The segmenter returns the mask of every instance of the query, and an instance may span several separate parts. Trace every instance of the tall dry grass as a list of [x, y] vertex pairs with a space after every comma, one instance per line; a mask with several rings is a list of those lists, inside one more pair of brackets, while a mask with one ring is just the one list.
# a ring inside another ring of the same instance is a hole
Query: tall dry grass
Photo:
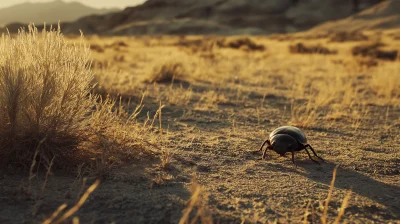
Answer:
[[[319, 216], [320, 220], [319, 224], [320, 223], [324, 224], [331, 223], [338, 224], [342, 218], [348, 205], [352, 194], [352, 190], [348, 190], [342, 202], [341, 206], [338, 210], [337, 208], [338, 213], [333, 222], [330, 222], [331, 217], [329, 217], [328, 212], [330, 208], [329, 204], [332, 198], [332, 195], [335, 187], [334, 186], [335, 183], [338, 166], [336, 166], [333, 171], [332, 179], [330, 184], [328, 193], [327, 198], [324, 200], [323, 205], [320, 201], [320, 207], [316, 210], [319, 210], [320, 214], [318, 214], [318, 211], [315, 211], [311, 200], [307, 203], [306, 210], [304, 214], [302, 222], [306, 224], [307, 223], [317, 223], [316, 218], [316, 216]], [[310, 208], [311, 206], [311, 210], [310, 212]]]
[[182, 64], [183, 63], [170, 61], [171, 62], [166, 62], [165, 64], [159, 65], [155, 67], [153, 72], [149, 74], [146, 80], [147, 81], [151, 83], [159, 83], [172, 82], [176, 80], [180, 79], [186, 75], [186, 71], [184, 65]]
[[183, 214], [178, 224], [197, 223], [202, 223], [209, 224], [213, 223], [211, 213], [208, 207], [208, 195], [204, 188], [199, 184], [197, 182], [195, 178], [192, 178], [190, 192], [191, 190], [191, 196], [187, 203], [187, 207], [183, 210]]
[[[67, 204], [65, 204], [65, 203], [58, 207], [58, 209], [48, 218], [42, 223], [44, 224], [49, 224], [53, 223], [55, 224], [64, 223], [78, 211], [86, 201], [88, 198], [95, 190], [99, 185], [100, 184], [100, 180], [96, 180], [86, 191], [75, 205], [63, 214], [61, 213], [67, 208]], [[73, 217], [73, 223], [77, 223], [79, 224], [79, 218], [77, 217]]]
[[[127, 113], [123, 105], [117, 104], [115, 100], [103, 99], [99, 96], [92, 95], [93, 85], [93, 74], [90, 63], [90, 48], [84, 44], [82, 37], [80, 42], [72, 44], [66, 41], [60, 31], [60, 27], [40, 32], [31, 24], [27, 30], [22, 30], [14, 37], [7, 35], [3, 35], [0, 41], [0, 156], [2, 164], [22, 165], [28, 168], [30, 164], [36, 166], [41, 165], [57, 167], [72, 167], [83, 162], [94, 161], [95, 171], [102, 173], [111, 165], [123, 159], [129, 158], [125, 155], [143, 147], [140, 140], [146, 130], [140, 130], [135, 118], [141, 110], [141, 102], [132, 115]], [[32, 164], [32, 159], [40, 162]]]
[[372, 71], [370, 85], [370, 87], [375, 94], [379, 97], [380, 104], [393, 105], [398, 105], [399, 101], [400, 93], [400, 63], [386, 63]]
[[[1, 145], [0, 150], [1, 158], [17, 163], [29, 164], [36, 148], [44, 159], [48, 161], [55, 156], [58, 162], [82, 141], [86, 136], [89, 119], [87, 117], [96, 101], [89, 93], [91, 89], [90, 83], [93, 77], [89, 62], [90, 50], [82, 44], [70, 45], [64, 39], [59, 28], [48, 31], [44, 30], [40, 33], [32, 24], [27, 30], [21, 30], [15, 38], [8, 35], [2, 35], [0, 42], [0, 137]], [[43, 142], [39, 148], [39, 142]]]

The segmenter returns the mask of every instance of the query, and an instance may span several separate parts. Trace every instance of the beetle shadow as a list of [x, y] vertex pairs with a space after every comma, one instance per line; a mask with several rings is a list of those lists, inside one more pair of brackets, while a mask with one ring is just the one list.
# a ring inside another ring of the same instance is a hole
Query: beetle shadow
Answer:
[[[344, 168], [339, 166], [337, 172], [335, 183], [335, 188], [350, 190], [360, 195], [368, 198], [385, 206], [389, 210], [381, 211], [375, 207], [372, 209], [369, 207], [365, 209], [372, 211], [370, 213], [378, 213], [387, 217], [388, 218], [400, 218], [400, 201], [398, 197], [400, 193], [400, 187], [378, 181], [368, 176], [354, 170], [348, 168]], [[304, 176], [316, 182], [319, 182], [328, 185], [331, 183], [333, 171], [337, 164], [331, 163], [324, 163], [319, 166], [311, 165], [310, 163], [298, 162], [297, 165], [307, 171], [305, 172], [298, 172], [294, 170], [292, 171]]]

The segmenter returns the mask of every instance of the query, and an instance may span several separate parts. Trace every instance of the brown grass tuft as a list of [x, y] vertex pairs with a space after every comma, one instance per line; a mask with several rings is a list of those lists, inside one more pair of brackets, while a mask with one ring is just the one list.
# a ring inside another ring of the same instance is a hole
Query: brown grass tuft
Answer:
[[141, 143], [139, 132], [144, 133], [134, 119], [141, 110], [136, 110], [129, 116], [122, 106], [114, 101], [108, 99], [102, 100], [97, 96], [92, 96], [93, 86], [93, 74], [89, 60], [90, 49], [84, 45], [82, 40], [79, 44], [71, 45], [65, 41], [59, 29], [40, 32], [33, 26], [29, 26], [29, 31], [22, 30], [14, 39], [10, 36], [3, 36], [0, 40], [0, 157], [3, 165], [21, 165], [29, 169], [29, 165], [59, 168], [74, 168], [83, 162], [92, 164], [95, 168], [95, 172], [103, 174], [109, 168], [115, 164], [131, 158], [129, 155], [144, 148]]
[[145, 81], [152, 83], [164, 83], [173, 82], [174, 80], [178, 80], [183, 78], [186, 74], [186, 70], [183, 64], [178, 62], [168, 62], [160, 66], [156, 66], [153, 70], [153, 73], [150, 74]]
[[398, 50], [385, 50], [380, 48], [386, 45], [384, 44], [379, 42], [377, 43], [370, 44], [364, 45], [360, 45], [356, 46], [352, 49], [352, 53], [355, 57], [359, 55], [365, 57], [370, 57], [385, 60], [395, 61], [398, 57]]
[[90, 44], [90, 49], [93, 51], [100, 53], [103, 53], [104, 52], [104, 48], [101, 46], [97, 44], [92, 44], [91, 46]]
[[95, 103], [95, 98], [89, 94], [91, 89], [91, 82], [93, 75], [88, 63], [90, 52], [89, 48], [81, 44], [69, 45], [60, 33], [60, 29], [40, 32], [34, 26], [30, 26], [28, 31], [22, 30], [15, 38], [5, 35], [0, 40], [0, 157], [5, 165], [9, 163], [26, 165], [31, 163], [36, 147], [43, 161], [47, 161], [47, 166], [50, 162], [51, 158], [55, 157], [54, 165], [60, 165], [64, 159], [72, 157], [73, 151], [87, 135], [88, 120], [87, 116]]
[[[63, 223], [79, 210], [81, 206], [82, 206], [93, 191], [97, 188], [100, 183], [100, 180], [96, 180], [87, 190], [82, 196], [76, 205], [75, 205], [61, 216], [57, 219], [56, 219], [61, 213], [61, 212], [67, 208], [66, 204], [61, 205], [52, 215], [52, 216], [47, 219], [43, 222], [43, 224], [47, 224], [54, 223], [54, 224]], [[74, 223], [78, 222], [79, 223], [75, 217], [74, 218]]]
[[[334, 188], [334, 183], [335, 183], [338, 166], [336, 166], [333, 171], [332, 179], [330, 185], [330, 186], [327, 197], [324, 202], [324, 205], [320, 201], [319, 208], [321, 211], [322, 209], [322, 214], [320, 214], [320, 223], [324, 224], [328, 223], [328, 213], [330, 200], [331, 200]], [[310, 199], [307, 204], [305, 213], [303, 216], [303, 220], [302, 218], [303, 223], [315, 223], [315, 216], [316, 214], [312, 205], [312, 201]], [[343, 200], [337, 216], [336, 217], [333, 223], [338, 224], [336, 223], [340, 223], [340, 221], [344, 214], [346, 208], [347, 208], [350, 198], [352, 194], [352, 190], [349, 190]], [[311, 205], [311, 211], [310, 213], [309, 209]]]
[[291, 53], [308, 54], [337, 54], [337, 52], [338, 51], [329, 49], [319, 44], [317, 45], [306, 45], [302, 43], [297, 43], [297, 44], [289, 46], [289, 50]]
[[247, 38], [237, 38], [229, 41], [225, 43], [223, 42], [219, 42], [219, 46], [222, 47], [237, 49], [242, 49], [252, 51], [263, 51], [265, 50], [265, 46], [261, 44], [258, 44], [251, 39], [246, 37]]
[[213, 223], [211, 215], [207, 205], [208, 201], [208, 194], [205, 192], [203, 187], [193, 178], [192, 180], [191, 191], [191, 197], [188, 202], [188, 204], [186, 208], [183, 212], [183, 216], [181, 218], [179, 222], [179, 224], [195, 223], [200, 220], [200, 223], [210, 224]]
[[289, 123], [292, 125], [300, 127], [309, 127], [313, 126], [316, 122], [319, 115], [317, 111], [318, 107], [317, 106], [312, 104], [311, 100], [308, 100], [308, 102], [304, 104], [297, 105], [293, 99], [291, 106], [291, 119]]

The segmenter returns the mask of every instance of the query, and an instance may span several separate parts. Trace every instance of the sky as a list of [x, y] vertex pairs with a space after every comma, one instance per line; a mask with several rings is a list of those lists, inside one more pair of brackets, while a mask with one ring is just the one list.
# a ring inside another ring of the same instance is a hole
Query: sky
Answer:
[[[101, 8], [108, 7], [106, 8], [117, 7], [122, 9], [128, 6], [133, 6], [145, 2], [145, 0], [64, 0], [62, 1], [69, 2], [74, 2], [72, 1], [80, 2], [84, 4], [92, 7]], [[20, 4], [26, 2], [33, 2], [31, 3], [40, 2], [45, 2], [54, 1], [52, 0], [0, 0], [0, 8], [8, 7], [16, 4]]]

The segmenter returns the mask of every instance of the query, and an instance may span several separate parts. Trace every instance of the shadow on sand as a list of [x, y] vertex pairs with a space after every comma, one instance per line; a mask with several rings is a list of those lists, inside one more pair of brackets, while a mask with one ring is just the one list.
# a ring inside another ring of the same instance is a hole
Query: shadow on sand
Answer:
[[[396, 219], [400, 217], [400, 201], [399, 197], [400, 193], [400, 187], [394, 185], [383, 183], [363, 174], [350, 169], [341, 167], [339, 165], [337, 172], [335, 184], [335, 188], [346, 189], [352, 189], [352, 191], [360, 195], [368, 198], [387, 207], [387, 209], [383, 210], [375, 206], [370, 206], [363, 208], [359, 208], [359, 206], [349, 207], [348, 209], [356, 212], [361, 209], [365, 212], [367, 210], [372, 219], [374, 215], [378, 215], [388, 219]], [[330, 185], [332, 178], [332, 174], [334, 169], [337, 164], [331, 163], [325, 163], [317, 167], [308, 163], [299, 161], [297, 165], [308, 172], [302, 173], [293, 170], [293, 171], [314, 181]]]

